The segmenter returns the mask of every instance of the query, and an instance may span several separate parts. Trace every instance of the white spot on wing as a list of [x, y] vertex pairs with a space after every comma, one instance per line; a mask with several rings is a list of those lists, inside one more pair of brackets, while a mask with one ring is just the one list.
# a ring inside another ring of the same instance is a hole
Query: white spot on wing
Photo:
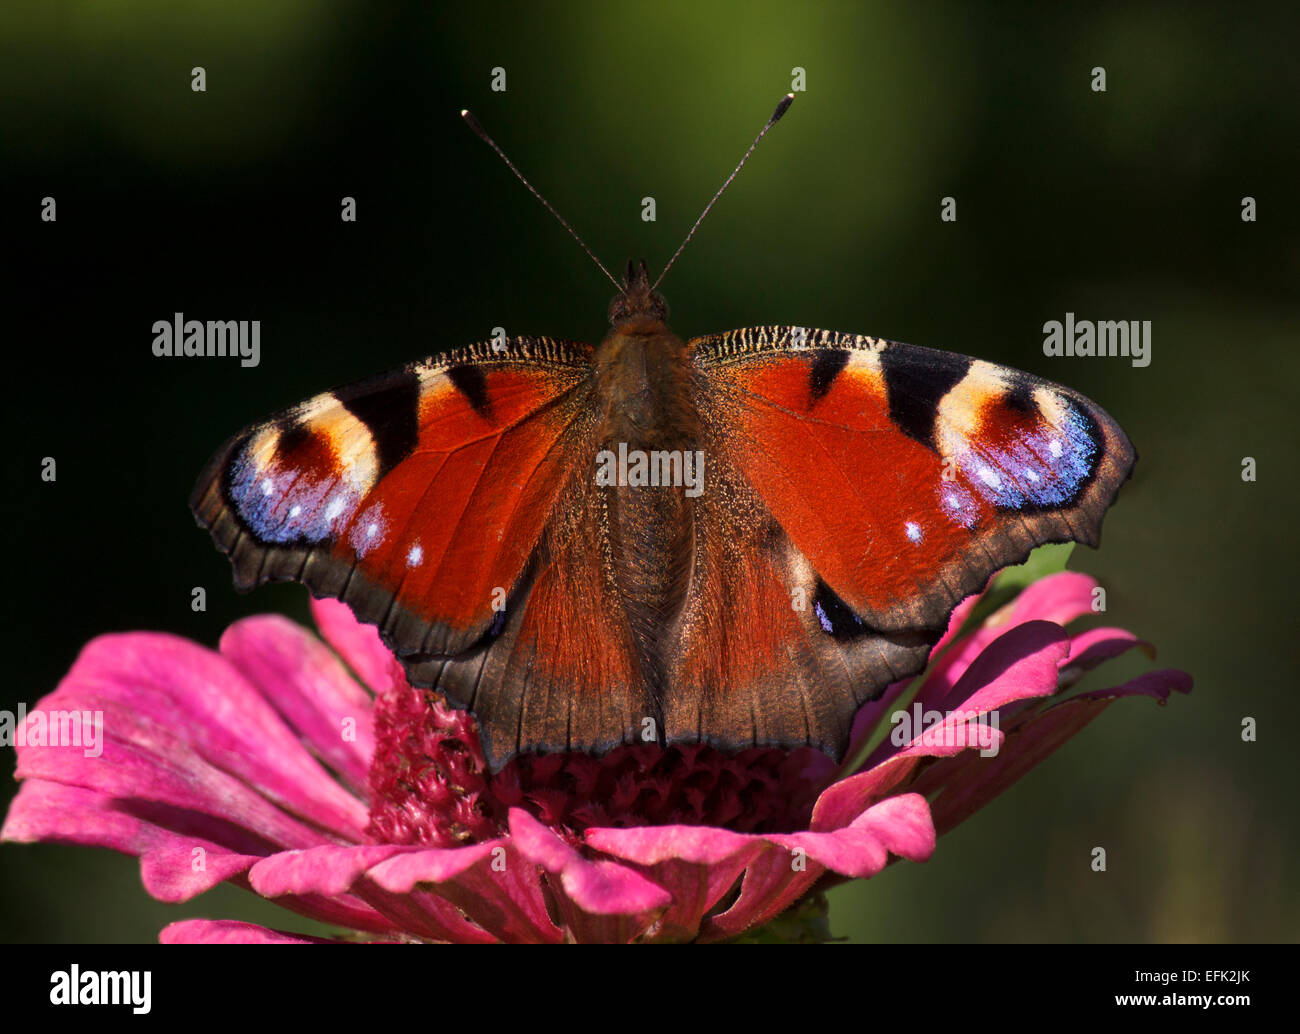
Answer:
[[413, 568], [418, 566], [422, 563], [423, 557], [423, 553], [422, 546], [417, 542], [410, 547], [406, 558], [407, 566]]
[[922, 530], [918, 524], [909, 520], [905, 525], [905, 531], [908, 539], [914, 543], [918, 543], [922, 540], [923, 536]]
[[381, 543], [388, 531], [388, 524], [381, 504], [376, 503], [368, 508], [358, 516], [357, 523], [353, 525], [349, 533], [349, 541], [359, 557], [363, 557]]
[[965, 490], [957, 486], [953, 486], [943, 490], [940, 497], [944, 508], [952, 520], [963, 527], [973, 528], [978, 519], [974, 498]]

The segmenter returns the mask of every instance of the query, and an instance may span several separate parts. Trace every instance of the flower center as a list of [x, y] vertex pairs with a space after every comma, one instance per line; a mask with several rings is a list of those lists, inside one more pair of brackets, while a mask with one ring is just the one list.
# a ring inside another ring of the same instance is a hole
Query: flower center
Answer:
[[752, 748], [732, 754], [704, 745], [683, 745], [662, 749], [654, 745], [619, 747], [600, 757], [579, 753], [518, 756], [492, 776], [481, 753], [476, 723], [470, 713], [450, 707], [438, 693], [399, 685], [375, 700], [376, 750], [370, 773], [371, 807], [368, 834], [378, 842], [451, 847], [491, 838], [504, 832], [508, 808], [521, 806], [555, 829], [575, 834], [588, 827], [681, 824], [720, 826], [740, 832], [784, 832], [806, 827], [814, 801], [834, 770], [828, 756], [811, 749]]

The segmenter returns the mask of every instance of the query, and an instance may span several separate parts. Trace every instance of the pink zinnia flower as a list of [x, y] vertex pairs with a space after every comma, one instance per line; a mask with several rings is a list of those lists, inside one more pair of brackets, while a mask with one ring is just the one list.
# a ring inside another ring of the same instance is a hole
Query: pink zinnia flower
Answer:
[[[707, 747], [621, 749], [602, 758], [568, 755], [516, 759], [494, 776], [484, 766], [473, 718], [412, 687], [375, 632], [337, 602], [312, 603], [322, 640], [280, 616], [258, 616], [232, 624], [215, 652], [173, 635], [137, 632], [102, 636], [89, 643], [62, 682], [36, 709], [103, 712], [103, 756], [92, 757], [80, 746], [19, 746], [17, 776], [23, 783], [2, 829], [5, 840], [63, 842], [110, 848], [140, 857], [144, 888], [158, 900], [180, 903], [228, 880], [300, 913], [372, 940], [491, 941], [718, 941], [750, 932], [834, 881], [874, 876], [894, 857], [923, 862], [937, 839], [1008, 787], [1119, 697], [1188, 691], [1192, 680], [1181, 671], [1155, 671], [1107, 691], [1063, 695], [1086, 670], [1141, 643], [1130, 632], [1106, 627], [1071, 635], [1062, 626], [1090, 611], [1092, 579], [1062, 572], [1039, 581], [972, 630], [963, 627], [979, 598], [960, 605], [907, 712], [947, 715], [939, 726], [886, 736], [860, 761], [913, 682], [899, 682], [857, 715], [854, 746], [839, 769], [818, 751], [753, 749], [731, 757]], [[164, 928], [162, 941], [307, 941], [311, 938], [232, 921], [188, 920]]]

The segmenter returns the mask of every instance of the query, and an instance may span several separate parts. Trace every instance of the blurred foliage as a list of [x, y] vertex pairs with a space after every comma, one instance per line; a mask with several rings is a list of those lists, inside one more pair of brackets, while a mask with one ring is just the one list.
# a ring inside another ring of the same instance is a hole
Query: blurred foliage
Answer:
[[[602, 335], [609, 284], [456, 116], [467, 104], [609, 265], [643, 255], [659, 268], [802, 66], [808, 87], [716, 209], [664, 285], [682, 336], [771, 321], [858, 331], [964, 352], [1066, 382], [1101, 402], [1130, 433], [1141, 461], [1106, 523], [1104, 548], [1071, 556], [1109, 589], [1106, 619], [1158, 644], [1161, 663], [1194, 672], [1197, 690], [1165, 707], [1122, 701], [1024, 781], [941, 842], [934, 857], [831, 892], [831, 932], [858, 940], [1293, 940], [1300, 925], [1294, 766], [1281, 734], [1295, 726], [1295, 410], [1300, 371], [1300, 220], [1295, 199], [1300, 141], [1300, 10], [1103, 2], [1075, 10], [1029, 5], [807, 3], [462, 5], [364, 3], [11, 0], [0, 9], [0, 218], [9, 250], [4, 529], [12, 544], [3, 625], [11, 659], [2, 707], [49, 692], [88, 638], [117, 628], [158, 628], [213, 643], [231, 619], [273, 609], [306, 619], [302, 590], [284, 585], [237, 597], [225, 561], [193, 526], [184, 501], [209, 452], [243, 424], [325, 388], [506, 329], [593, 340]], [[0, 940], [151, 940], [162, 923], [191, 914], [244, 917], [305, 930], [303, 921], [226, 887], [179, 908], [149, 901], [128, 858], [48, 845], [0, 847]], [[174, 312], [263, 320], [260, 367], [152, 358], [150, 324]], [[1043, 357], [1041, 324], [1070, 311], [1084, 318], [1153, 320], [1153, 364]], [[1098, 689], [1148, 667], [1137, 655], [1106, 666], [1084, 685]], [[42, 456], [59, 458], [58, 483], [38, 481]], [[358, 198], [359, 222], [339, 222], [342, 196]], [[189, 611], [191, 586], [208, 587], [208, 612]], [[57, 197], [58, 223], [39, 222], [40, 198]], [[1258, 719], [1259, 743], [1241, 742], [1241, 719]], [[1241, 482], [1242, 456], [1258, 459], [1259, 481]], [[939, 221], [943, 196], [957, 198], [958, 222]], [[1108, 872], [1088, 868], [1095, 845], [1108, 848]], [[1258, 199], [1258, 222], [1240, 221], [1244, 195]], [[642, 197], [657, 198], [658, 222], [640, 221]], [[1095, 65], [1107, 68], [1107, 93], [1088, 88]], [[192, 67], [206, 68], [207, 92], [190, 91]], [[495, 66], [507, 69], [507, 92], [488, 89]]]
[[822, 944], [847, 939], [831, 935], [829, 920], [829, 903], [824, 893], [813, 893], [801, 899], [770, 922], [733, 939], [730, 943], [745, 944]]

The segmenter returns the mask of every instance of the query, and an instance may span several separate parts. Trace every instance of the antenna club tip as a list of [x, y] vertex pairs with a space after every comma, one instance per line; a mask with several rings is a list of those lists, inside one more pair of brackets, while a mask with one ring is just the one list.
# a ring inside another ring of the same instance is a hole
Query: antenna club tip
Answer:
[[794, 93], [788, 93], [782, 99], [777, 106], [771, 118], [770, 123], [774, 123], [782, 117], [794, 101]]
[[467, 109], [462, 109], [460, 113], [463, 120], [466, 125], [485, 142], [491, 146], [495, 147], [491, 139], [473, 114]]

